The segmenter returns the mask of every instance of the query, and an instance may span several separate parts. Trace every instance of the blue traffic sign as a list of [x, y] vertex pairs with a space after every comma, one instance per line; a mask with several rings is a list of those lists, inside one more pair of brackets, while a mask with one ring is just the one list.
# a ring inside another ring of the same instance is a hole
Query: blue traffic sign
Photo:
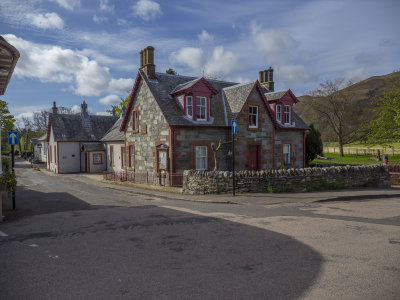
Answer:
[[232, 120], [232, 134], [237, 134], [237, 121], [236, 120]]
[[18, 132], [14, 131], [9, 131], [8, 134], [8, 144], [11, 145], [18, 145]]

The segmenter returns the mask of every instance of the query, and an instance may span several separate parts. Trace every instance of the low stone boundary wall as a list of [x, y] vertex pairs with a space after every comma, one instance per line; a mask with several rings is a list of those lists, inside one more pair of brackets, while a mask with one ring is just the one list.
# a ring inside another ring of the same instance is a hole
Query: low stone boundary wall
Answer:
[[[322, 190], [354, 188], [365, 187], [390, 187], [391, 183], [390, 176], [386, 166], [382, 165], [367, 165], [363, 166], [343, 166], [324, 168], [287, 169], [273, 170], [249, 171], [240, 171], [236, 172], [236, 193], [251, 192], [257, 193], [274, 192], [300, 192]], [[183, 176], [183, 187], [182, 192], [188, 194], [206, 194], [227, 193], [232, 192], [232, 172], [226, 171], [205, 171], [185, 170]]]

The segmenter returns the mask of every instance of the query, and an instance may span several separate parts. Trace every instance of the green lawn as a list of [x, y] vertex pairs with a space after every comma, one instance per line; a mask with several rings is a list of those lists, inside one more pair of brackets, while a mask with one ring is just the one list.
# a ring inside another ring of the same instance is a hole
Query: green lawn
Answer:
[[[317, 164], [329, 164], [352, 165], [358, 165], [375, 164], [382, 163], [382, 161], [376, 161], [376, 160], [371, 159], [376, 157], [375, 156], [369, 155], [365, 155], [347, 154], [346, 153], [344, 157], [340, 157], [340, 155], [335, 153], [327, 153], [326, 152], [325, 157], [329, 158], [327, 160], [321, 159], [316, 159], [312, 161], [312, 163]], [[397, 155], [393, 156], [389, 156], [389, 163], [395, 163], [400, 164], [400, 155]]]

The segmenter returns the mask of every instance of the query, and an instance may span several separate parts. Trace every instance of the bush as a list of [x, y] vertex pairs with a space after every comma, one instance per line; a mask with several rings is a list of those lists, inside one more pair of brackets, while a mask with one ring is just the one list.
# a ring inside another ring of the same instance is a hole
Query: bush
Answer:
[[17, 183], [16, 176], [15, 171], [14, 173], [11, 169], [10, 171], [4, 172], [2, 177], [0, 179], [0, 183], [7, 186], [8, 193], [15, 192]]
[[306, 151], [305, 156], [307, 164], [311, 161], [315, 159], [318, 155], [322, 155], [323, 147], [321, 136], [321, 134], [316, 128], [315, 129], [313, 124], [309, 124], [310, 129], [311, 130], [307, 133], [305, 141], [306, 145]]

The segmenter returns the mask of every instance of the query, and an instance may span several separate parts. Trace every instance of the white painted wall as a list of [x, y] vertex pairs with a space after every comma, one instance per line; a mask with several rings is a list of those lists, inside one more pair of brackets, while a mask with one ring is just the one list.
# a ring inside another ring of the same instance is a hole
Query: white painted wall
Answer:
[[[109, 143], [111, 142], [107, 143], [106, 142], [107, 160], [107, 171], [111, 171], [116, 172], [125, 170], [121, 167], [121, 146], [125, 145], [124, 144], [123, 142], [115, 142]], [[114, 150], [113, 157], [114, 155], [114, 165], [110, 165], [110, 146], [113, 146]]]
[[[92, 151], [94, 152], [89, 152], [90, 174], [91, 173], [100, 173], [106, 170], [106, 155], [105, 151]], [[101, 154], [102, 156], [102, 164], [94, 164], [93, 162], [93, 158], [94, 154]]]
[[43, 162], [47, 162], [47, 153], [48, 143], [45, 141], [41, 141], [42, 148], [41, 149], [41, 154], [39, 159]]
[[56, 151], [57, 143], [56, 141], [55, 143], [53, 129], [51, 128], [50, 136], [49, 141], [49, 148], [51, 152], [51, 156], [48, 158], [51, 158], [51, 161], [47, 160], [47, 168], [55, 173], [57, 173], [58, 169], [56, 157], [57, 153]]
[[80, 146], [79, 142], [60, 142], [58, 143], [59, 151], [58, 149], [59, 155], [59, 173], [79, 173], [80, 171]]

